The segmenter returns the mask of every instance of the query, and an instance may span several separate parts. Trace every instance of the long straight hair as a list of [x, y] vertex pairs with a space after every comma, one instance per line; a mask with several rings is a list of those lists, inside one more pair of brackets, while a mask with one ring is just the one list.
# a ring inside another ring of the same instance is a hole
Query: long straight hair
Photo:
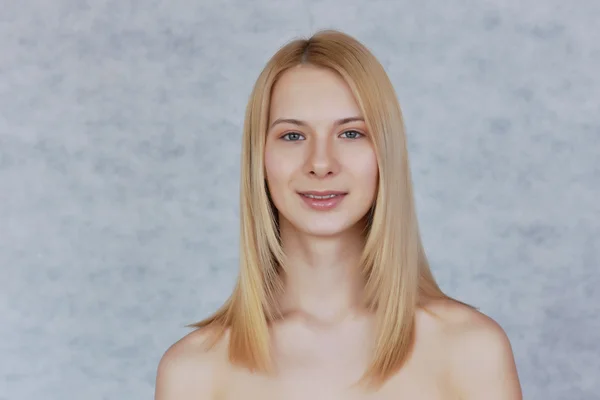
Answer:
[[378, 387], [402, 367], [413, 348], [416, 310], [427, 299], [450, 299], [441, 290], [432, 275], [423, 247], [417, 222], [403, 117], [395, 91], [383, 67], [366, 47], [349, 35], [335, 30], [322, 30], [307, 39], [296, 39], [283, 46], [268, 62], [255, 83], [246, 110], [243, 137], [240, 195], [240, 270], [233, 293], [221, 308], [208, 318], [187, 326], [195, 328], [214, 328], [213, 344], [227, 332], [229, 337], [229, 361], [254, 371], [269, 372], [272, 367], [269, 340], [269, 323], [277, 318], [276, 299], [283, 289], [280, 271], [286, 263], [278, 232], [277, 211], [270, 200], [265, 180], [264, 152], [272, 89], [280, 76], [292, 67], [303, 64], [326, 68], [339, 74], [349, 86], [360, 108], [373, 141], [379, 168], [378, 193], [369, 219], [364, 250], [360, 262], [365, 284], [364, 305], [375, 314], [377, 330], [375, 348], [371, 362], [359, 383]]

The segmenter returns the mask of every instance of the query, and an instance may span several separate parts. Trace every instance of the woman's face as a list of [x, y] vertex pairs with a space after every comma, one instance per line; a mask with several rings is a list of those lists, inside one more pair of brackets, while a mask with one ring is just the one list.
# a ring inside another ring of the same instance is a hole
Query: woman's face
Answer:
[[286, 71], [273, 88], [265, 152], [265, 166], [268, 187], [273, 201], [279, 213], [280, 225], [288, 223], [301, 232], [316, 236], [330, 236], [342, 233], [360, 222], [373, 204], [376, 195], [378, 179], [378, 167], [373, 145], [359, 108], [349, 88], [342, 78], [332, 71], [311, 66], [304, 65]]

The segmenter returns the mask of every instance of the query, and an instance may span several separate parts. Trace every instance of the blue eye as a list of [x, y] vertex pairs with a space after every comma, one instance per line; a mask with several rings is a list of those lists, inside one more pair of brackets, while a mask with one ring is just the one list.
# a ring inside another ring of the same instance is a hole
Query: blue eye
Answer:
[[304, 140], [303, 136], [299, 133], [295, 132], [291, 132], [287, 133], [281, 137], [283, 140], [290, 141], [295, 141]]
[[340, 135], [346, 135], [345, 139], [346, 138], [351, 139], [356, 139], [365, 135], [355, 130], [349, 130], [344, 132]]

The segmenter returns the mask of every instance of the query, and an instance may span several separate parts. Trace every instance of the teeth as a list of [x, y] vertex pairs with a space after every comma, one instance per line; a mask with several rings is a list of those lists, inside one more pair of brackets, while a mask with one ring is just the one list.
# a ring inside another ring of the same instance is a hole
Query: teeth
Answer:
[[327, 199], [332, 198], [337, 196], [339, 196], [335, 194], [322, 196], [307, 194], [305, 194], [303, 195], [309, 198], [316, 199]]

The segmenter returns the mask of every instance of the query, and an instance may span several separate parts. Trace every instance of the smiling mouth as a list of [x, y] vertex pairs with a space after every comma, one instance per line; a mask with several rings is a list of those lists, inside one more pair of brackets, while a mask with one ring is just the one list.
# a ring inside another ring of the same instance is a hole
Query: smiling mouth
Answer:
[[347, 194], [347, 192], [335, 191], [326, 191], [320, 192], [314, 191], [310, 191], [308, 192], [299, 192], [299, 194], [307, 198], [319, 200], [323, 200], [330, 199], [337, 197], [343, 196]]
[[333, 198], [339, 196], [341, 196], [341, 194], [334, 194], [321, 196], [317, 195], [305, 194], [301, 194], [304, 196], [313, 199], [328, 199]]
[[344, 199], [348, 193], [346, 192], [333, 191], [319, 192], [312, 191], [310, 192], [300, 192], [298, 193], [304, 202], [307, 206], [314, 210], [323, 212], [335, 209]]

